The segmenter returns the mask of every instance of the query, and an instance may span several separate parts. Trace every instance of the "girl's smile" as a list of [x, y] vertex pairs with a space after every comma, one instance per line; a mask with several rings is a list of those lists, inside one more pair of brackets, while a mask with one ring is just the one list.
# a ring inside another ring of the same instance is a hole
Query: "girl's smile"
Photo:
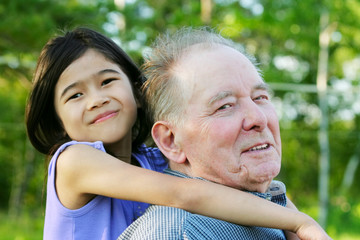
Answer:
[[115, 116], [118, 114], [118, 111], [107, 111], [107, 112], [100, 114], [90, 123], [93, 124], [94, 124], [102, 122]]

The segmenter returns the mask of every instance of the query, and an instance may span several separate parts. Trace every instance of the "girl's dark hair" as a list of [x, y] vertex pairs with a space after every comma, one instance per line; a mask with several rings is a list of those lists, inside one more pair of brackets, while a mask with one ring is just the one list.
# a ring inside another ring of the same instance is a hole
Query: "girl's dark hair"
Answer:
[[51, 155], [63, 143], [70, 140], [65, 131], [55, 111], [54, 98], [54, 90], [58, 80], [63, 71], [73, 62], [79, 58], [89, 49], [93, 49], [104, 55], [108, 59], [117, 64], [128, 77], [132, 86], [134, 95], [142, 107], [138, 109], [138, 113], [136, 122], [133, 128], [133, 149], [136, 149], [140, 144], [144, 142], [149, 135], [150, 130], [150, 126], [145, 115], [146, 104], [140, 92], [140, 88], [144, 81], [142, 74], [136, 65], [124, 51], [113, 41], [109, 38], [93, 30], [82, 27], [66, 32], [63, 36], [59, 36], [52, 39], [44, 46], [39, 57], [33, 80], [33, 87], [28, 100], [26, 108], [26, 124], [28, 136], [33, 146], [42, 153]]

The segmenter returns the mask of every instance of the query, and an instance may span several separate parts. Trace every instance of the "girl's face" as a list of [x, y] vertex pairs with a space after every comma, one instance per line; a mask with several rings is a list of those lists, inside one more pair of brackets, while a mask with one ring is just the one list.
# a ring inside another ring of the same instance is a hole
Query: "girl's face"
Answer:
[[118, 65], [108, 60], [102, 54], [92, 49], [88, 49], [85, 54], [68, 66], [61, 75], [55, 88], [55, 108], [66, 132], [71, 139], [79, 141], [103, 141], [105, 146], [111, 146], [118, 151], [119, 146], [129, 147], [131, 144], [131, 130], [137, 116], [137, 103], [134, 97], [131, 85], [128, 78]]

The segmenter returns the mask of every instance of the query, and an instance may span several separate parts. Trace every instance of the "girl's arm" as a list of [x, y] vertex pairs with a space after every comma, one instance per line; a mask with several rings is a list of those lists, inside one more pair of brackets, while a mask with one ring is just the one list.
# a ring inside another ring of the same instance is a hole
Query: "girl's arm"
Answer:
[[[299, 240], [300, 238], [293, 232], [286, 230], [284, 232], [287, 240]], [[292, 209], [296, 211], [298, 210], [294, 204], [290, 201], [291, 200], [287, 198], [287, 203], [286, 207], [290, 209]]]
[[100, 195], [127, 200], [137, 201], [180, 208], [195, 213], [243, 225], [268, 227], [288, 230], [300, 234], [304, 231], [312, 236], [311, 230], [318, 233], [317, 238], [303, 238], [307, 239], [330, 239], [317, 223], [308, 216], [296, 210], [286, 208], [248, 193], [218, 184], [200, 180], [180, 178], [160, 173], [130, 165], [90, 146], [78, 144], [68, 147], [59, 157], [57, 164], [56, 183], [57, 191], [60, 201], [68, 208], [75, 209], [84, 205], [96, 195]]

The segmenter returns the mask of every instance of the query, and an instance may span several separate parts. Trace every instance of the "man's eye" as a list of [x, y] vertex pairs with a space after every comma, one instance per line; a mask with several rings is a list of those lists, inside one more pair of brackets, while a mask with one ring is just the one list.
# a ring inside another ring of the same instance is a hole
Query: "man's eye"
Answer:
[[218, 110], [223, 110], [228, 108], [232, 106], [231, 104], [226, 104], [222, 105], [219, 109], [218, 107]]
[[103, 86], [108, 84], [117, 79], [107, 79], [103, 81], [101, 85]]
[[269, 98], [269, 97], [265, 95], [260, 95], [262, 96], [259, 96], [253, 99], [256, 100], [268, 100]]

